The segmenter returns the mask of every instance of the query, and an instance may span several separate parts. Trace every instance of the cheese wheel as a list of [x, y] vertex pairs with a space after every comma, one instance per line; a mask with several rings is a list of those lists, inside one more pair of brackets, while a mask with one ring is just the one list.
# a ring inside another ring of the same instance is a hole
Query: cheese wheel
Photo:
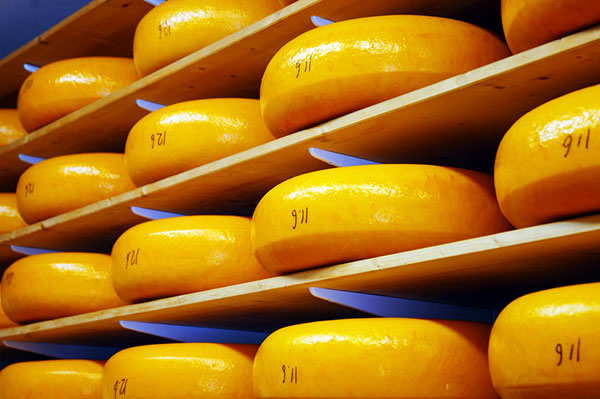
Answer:
[[511, 228], [500, 212], [495, 199], [491, 177], [482, 173], [460, 169], [427, 165], [388, 164], [347, 167], [314, 172], [298, 176], [281, 183], [266, 194], [256, 207], [253, 218], [253, 249], [256, 257], [266, 269], [276, 273], [286, 273], [321, 266], [388, 254], [500, 232]]
[[516, 227], [526, 227], [558, 220], [588, 213], [600, 211], [600, 100], [600, 84], [568, 94], [542, 105], [523, 116], [510, 128], [503, 138], [498, 149], [495, 162], [495, 181], [496, 191], [501, 210], [510, 222]]
[[20, 176], [16, 189], [18, 208], [24, 220], [31, 223], [55, 216], [136, 188], [127, 173], [126, 162], [124, 154], [110, 153], [89, 153], [66, 155], [47, 159], [31, 166]]
[[202, 215], [180, 217], [150, 221], [134, 226], [121, 235], [113, 246], [112, 253], [113, 265], [111, 274], [116, 292], [126, 301], [131, 302], [190, 293], [270, 277], [253, 256], [250, 241], [251, 220], [247, 217]]
[[19, 119], [19, 112], [15, 109], [0, 109], [0, 147], [11, 143], [23, 137], [28, 133], [25, 129], [21, 123]]
[[154, 8], [141, 19], [135, 31], [133, 53], [136, 69], [141, 76], [147, 75], [222, 38], [231, 34], [265, 17], [281, 8], [281, 4], [276, 0], [170, 0]]
[[600, 22], [600, 0], [512, 0], [502, 0], [501, 5], [502, 22], [505, 35], [509, 47], [513, 53], [521, 52], [546, 43]]
[[84, 360], [46, 360], [15, 363], [4, 368], [0, 373], [0, 399], [31, 399], [35, 398], [54, 399], [101, 399], [101, 381], [103, 369], [103, 363], [98, 361]]
[[125, 398], [138, 399], [149, 398], [172, 399], [247, 399], [252, 398], [252, 367], [257, 345], [199, 343], [176, 343], [133, 347], [120, 351], [107, 361], [102, 379], [102, 399]]
[[600, 334], [600, 283], [591, 283], [551, 289], [526, 295], [515, 300], [502, 311], [495, 323], [490, 336], [489, 353], [490, 372], [495, 389], [505, 399], [529, 399], [550, 398], [555, 399], [596, 398], [600, 397], [600, 342], [598, 338]]
[[8, 328], [16, 326], [17, 324], [8, 318], [2, 306], [1, 295], [1, 283], [0, 286], [0, 328]]
[[279, 137], [336, 117], [374, 104], [495, 61], [509, 55], [508, 49], [495, 35], [479, 27], [455, 20], [427, 16], [400, 15], [363, 18], [334, 23], [307, 32], [292, 40], [280, 49], [269, 63], [263, 76], [260, 95], [262, 113], [268, 128]]
[[0, 234], [8, 233], [22, 227], [26, 226], [27, 224], [20, 215], [17, 204], [17, 197], [15, 193], [0, 193]]
[[239, 152], [274, 139], [264, 124], [260, 111], [259, 101], [252, 99], [208, 99], [185, 102], [165, 107], [149, 114], [137, 122], [130, 131], [125, 148], [128, 171], [135, 184], [141, 186]]
[[254, 394], [257, 399], [311, 398], [395, 398], [427, 399], [434, 398], [479, 399], [498, 398], [491, 384], [487, 361], [487, 347], [490, 325], [470, 322], [395, 318], [366, 318], [315, 322], [286, 327], [271, 334], [261, 345], [255, 357], [253, 373]]
[[111, 259], [109, 255], [90, 253], [47, 253], [21, 258], [7, 268], [2, 278], [2, 305], [9, 318], [16, 322], [23, 323], [58, 318], [125, 305], [115, 292], [110, 279]]
[[19, 93], [17, 106], [21, 122], [27, 131], [33, 131], [114, 92], [134, 82], [137, 76], [132, 59], [111, 57], [86, 57], [62, 60], [43, 66], [28, 77], [22, 85]]

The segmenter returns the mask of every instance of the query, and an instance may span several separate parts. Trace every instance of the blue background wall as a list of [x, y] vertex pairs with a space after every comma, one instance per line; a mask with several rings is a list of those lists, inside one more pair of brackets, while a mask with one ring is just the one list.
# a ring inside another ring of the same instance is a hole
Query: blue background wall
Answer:
[[28, 42], [51, 27], [92, 1], [88, 0], [0, 0], [0, 58], [4, 57]]

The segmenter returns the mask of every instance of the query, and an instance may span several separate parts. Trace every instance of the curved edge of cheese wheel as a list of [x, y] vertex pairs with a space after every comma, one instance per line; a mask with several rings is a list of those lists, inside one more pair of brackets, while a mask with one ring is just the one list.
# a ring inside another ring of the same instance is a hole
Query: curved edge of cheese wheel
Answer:
[[256, 355], [254, 365], [254, 392], [257, 399], [275, 398], [279, 399], [290, 398], [412, 398], [417, 399], [440, 398], [498, 398], [491, 384], [487, 362], [487, 345], [490, 326], [486, 324], [454, 321], [389, 318], [366, 318], [315, 322], [286, 327], [271, 334], [261, 345]]
[[252, 367], [257, 345], [200, 343], [174, 343], [133, 347], [120, 351], [107, 361], [102, 379], [102, 398], [113, 398], [115, 394], [126, 392], [128, 398], [176, 398], [197, 399], [252, 398]]
[[502, 24], [506, 39], [510, 49], [514, 54], [539, 46], [600, 22], [600, 1], [596, 0], [587, 1], [571, 0], [554, 0], [550, 2], [543, 0], [501, 0], [501, 10]]
[[18, 324], [11, 320], [6, 314], [2, 306], [1, 293], [1, 283], [0, 286], [0, 329], [4, 328], [8, 328], [17, 326]]
[[111, 259], [109, 255], [93, 253], [47, 253], [21, 258], [9, 266], [4, 272], [1, 285], [2, 305], [8, 317], [15, 322], [23, 323], [69, 316], [126, 305], [117, 295], [110, 279]]
[[17, 103], [20, 121], [27, 131], [31, 132], [116, 91], [136, 81], [138, 77], [132, 58], [108, 57], [81, 57], [56, 61], [46, 65], [29, 75], [20, 88]]
[[17, 109], [0, 109], [0, 147], [11, 143], [27, 135], [28, 133], [23, 126], [19, 118], [19, 114]]
[[20, 214], [18, 208], [17, 197], [15, 193], [0, 193], [0, 234], [4, 234], [26, 226], [27, 224]]
[[[19, 178], [16, 191], [19, 212], [25, 221], [32, 223], [62, 214], [136, 188], [127, 172], [125, 155], [118, 153], [85, 153], [79, 154], [65, 155], [46, 159], [29, 167]], [[56, 187], [62, 188], [57, 191]]]
[[460, 21], [438, 17], [411, 15], [388, 15], [347, 20], [312, 29], [298, 36], [283, 46], [269, 62], [263, 75], [260, 92], [261, 110], [267, 126], [275, 136], [280, 137], [420, 88], [498, 60], [510, 55], [508, 48], [496, 35], [479, 27]]
[[115, 289], [121, 298], [129, 302], [134, 302], [195, 292], [272, 277], [253, 256], [250, 240], [251, 222], [250, 218], [238, 216], [212, 215], [197, 215], [171, 218], [145, 222], [132, 227], [123, 233], [114, 244], [111, 254], [113, 260], [111, 274]]
[[0, 371], [0, 398], [7, 399], [39, 398], [52, 399], [100, 399], [100, 385], [103, 369], [103, 362], [87, 360], [47, 360], [16, 363], [9, 365]]
[[491, 176], [468, 170], [429, 165], [387, 164], [328, 169], [296, 176], [274, 187], [259, 202], [253, 216], [252, 245], [256, 257], [266, 269], [279, 274], [406, 251], [505, 231], [512, 228], [501, 213], [496, 200]]
[[600, 356], [600, 343], [597, 338], [600, 327], [600, 283], [589, 283], [550, 289], [529, 294], [516, 299], [503, 309], [493, 326], [490, 337], [489, 352], [489, 361], [492, 380], [495, 388], [503, 398], [551, 398], [555, 399], [588, 398], [596, 397], [600, 389], [600, 363], [593, 360]]

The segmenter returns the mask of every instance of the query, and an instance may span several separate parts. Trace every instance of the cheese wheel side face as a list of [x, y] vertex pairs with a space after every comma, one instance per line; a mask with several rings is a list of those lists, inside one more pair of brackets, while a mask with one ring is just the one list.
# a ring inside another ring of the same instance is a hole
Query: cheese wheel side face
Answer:
[[11, 143], [23, 137], [28, 133], [20, 122], [18, 110], [14, 109], [0, 109], [0, 147]]
[[125, 150], [129, 175], [138, 187], [185, 171], [273, 140], [275, 137], [268, 131], [262, 119], [258, 100], [230, 98], [232, 99], [213, 99], [190, 101], [168, 106], [147, 115], [135, 124], [128, 135]]
[[252, 368], [254, 355], [258, 347], [254, 345], [198, 343], [178, 343], [133, 347], [119, 352], [107, 361], [102, 379], [102, 399], [122, 398], [133, 399], [153, 398], [170, 399], [182, 398], [191, 399], [219, 399], [223, 398], [240, 399], [252, 399]]
[[278, 0], [254, 0], [250, 2], [241, 0], [170, 0], [154, 8], [143, 17], [136, 28], [133, 51], [135, 65], [140, 76], [145, 76], [171, 63], [219, 40], [273, 13], [282, 7]]
[[509, 55], [507, 47], [493, 34], [473, 25], [448, 19], [424, 16], [402, 15], [363, 18], [338, 22], [314, 29], [299, 36], [281, 48], [269, 63], [263, 76], [260, 97], [262, 114], [269, 129], [279, 137], [356, 110], [363, 108], [495, 61]]
[[103, 362], [87, 360], [47, 360], [15, 363], [6, 367], [0, 371], [0, 398], [7, 399], [39, 398], [56, 399], [101, 399], [101, 380], [103, 369]]
[[491, 384], [487, 361], [487, 345], [490, 326], [485, 324], [453, 321], [438, 321], [415, 319], [379, 318], [375, 319], [352, 319], [317, 322], [286, 327], [273, 333], [261, 345], [254, 361], [254, 394], [257, 399], [268, 398], [369, 398], [373, 399], [386, 398], [498, 398]]
[[8, 317], [16, 322], [23, 323], [52, 319], [80, 314], [125, 305], [117, 295], [110, 279], [111, 259], [109, 255], [88, 253], [49, 253], [30, 256], [20, 259], [7, 268], [2, 279], [2, 305]]
[[5, 312], [2, 306], [1, 293], [1, 283], [0, 286], [0, 328], [8, 328], [12, 327], [17, 326], [17, 323], [16, 323], [9, 318], [8, 317]]
[[556, 399], [587, 398], [596, 398], [600, 389], [600, 364], [597, 360], [600, 356], [600, 344], [598, 337], [600, 330], [600, 282], [555, 288], [529, 294], [515, 300], [501, 312], [492, 329], [489, 347], [489, 359], [491, 376], [495, 388], [504, 399], [527, 399], [550, 398]]
[[253, 255], [250, 240], [251, 220], [245, 217], [201, 215], [203, 216], [188, 216], [151, 221], [134, 226], [121, 235], [114, 245], [112, 251], [113, 266], [111, 272], [115, 289], [121, 298], [128, 302], [134, 302], [195, 292], [271, 277], [269, 273], [260, 265]]
[[531, 111], [522, 117], [510, 128], [501, 141], [496, 156], [494, 177], [497, 196], [502, 212], [515, 227], [526, 227], [600, 211], [600, 103], [597, 98], [600, 94], [600, 84], [576, 91], [548, 102]]
[[510, 48], [513, 53], [518, 53], [560, 38], [600, 22], [600, 1], [596, 0], [581, 1], [577, 0], [555, 0], [551, 1], [539, 0], [502, 0], [501, 7], [502, 23], [506, 39]]
[[27, 131], [33, 131], [114, 92], [136, 81], [138, 77], [132, 59], [113, 57], [82, 57], [57, 61], [42, 67], [30, 75], [20, 88], [17, 104], [20, 120]]
[[28, 224], [23, 219], [18, 210], [17, 198], [15, 193], [0, 193], [0, 234], [4, 234], [26, 226]]
[[426, 165], [370, 165], [323, 170], [295, 177], [276, 186], [261, 199], [253, 214], [253, 249], [257, 258], [265, 268], [275, 273], [285, 273], [410, 250], [509, 230], [510, 226], [501, 214], [495, 199], [491, 176], [466, 170]]
[[126, 163], [124, 154], [108, 153], [90, 153], [84, 154], [67, 155], [47, 159], [29, 167], [20, 177], [16, 189], [18, 208], [24, 220], [31, 224], [111, 197], [136, 188], [127, 172]]

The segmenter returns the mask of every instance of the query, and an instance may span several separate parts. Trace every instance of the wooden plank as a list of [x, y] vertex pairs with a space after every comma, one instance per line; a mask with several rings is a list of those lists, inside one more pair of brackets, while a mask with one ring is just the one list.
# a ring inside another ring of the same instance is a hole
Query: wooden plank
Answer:
[[0, 330], [0, 339], [35, 341], [86, 342], [93, 343], [110, 341], [114, 345], [122, 339], [130, 343], [133, 337], [118, 326], [118, 320], [157, 321], [262, 330], [269, 330], [289, 324], [318, 319], [357, 316], [355, 312], [315, 299], [308, 294], [310, 286], [384, 294], [404, 297], [480, 306], [501, 307], [514, 297], [533, 290], [573, 283], [596, 281], [600, 275], [597, 265], [600, 258], [600, 249], [596, 246], [600, 236], [600, 214], [582, 218], [523, 229], [396, 254], [354, 262], [212, 290], [18, 327]]
[[485, 2], [478, 0], [449, 1], [445, 0], [371, 0], [367, 2], [359, 0], [300, 0], [274, 14], [168, 66], [111, 95], [41, 128], [22, 139], [0, 149], [0, 186], [13, 187], [17, 177], [27, 167], [17, 159], [18, 153], [47, 157], [69, 153], [92, 151], [123, 151], [125, 140], [130, 127], [146, 113], [138, 108], [135, 103], [136, 98], [167, 104], [193, 99], [217, 97], [257, 97], [262, 74], [268, 62], [280, 47], [299, 34], [313, 28], [309, 16], [316, 15], [335, 20], [364, 16], [395, 13], [424, 13], [449, 15]]
[[[505, 130], [522, 114], [539, 103], [566, 92], [598, 82], [600, 78], [596, 72], [600, 67], [600, 27], [549, 44], [348, 115], [311, 129], [299, 132], [149, 185], [127, 194], [75, 211], [0, 237], [0, 244], [51, 246], [62, 249], [99, 250], [108, 251], [119, 232], [141, 220], [130, 215], [129, 207], [133, 205], [178, 212], [251, 214], [254, 206], [264, 193], [280, 182], [292, 176], [327, 166], [308, 156], [307, 148], [314, 146], [387, 162], [426, 162], [470, 167], [476, 165], [491, 169], [496, 147]], [[99, 245], [98, 236], [106, 239]], [[0, 260], [6, 261], [0, 251]]]
[[61, 59], [93, 55], [102, 56], [115, 56], [132, 57], [133, 41], [134, 32], [138, 22], [153, 7], [142, 0], [95, 0], [0, 61], [0, 103], [7, 107], [13, 101], [12, 107], [16, 107], [16, 93], [29, 74], [23, 67], [24, 62], [42, 66]]

